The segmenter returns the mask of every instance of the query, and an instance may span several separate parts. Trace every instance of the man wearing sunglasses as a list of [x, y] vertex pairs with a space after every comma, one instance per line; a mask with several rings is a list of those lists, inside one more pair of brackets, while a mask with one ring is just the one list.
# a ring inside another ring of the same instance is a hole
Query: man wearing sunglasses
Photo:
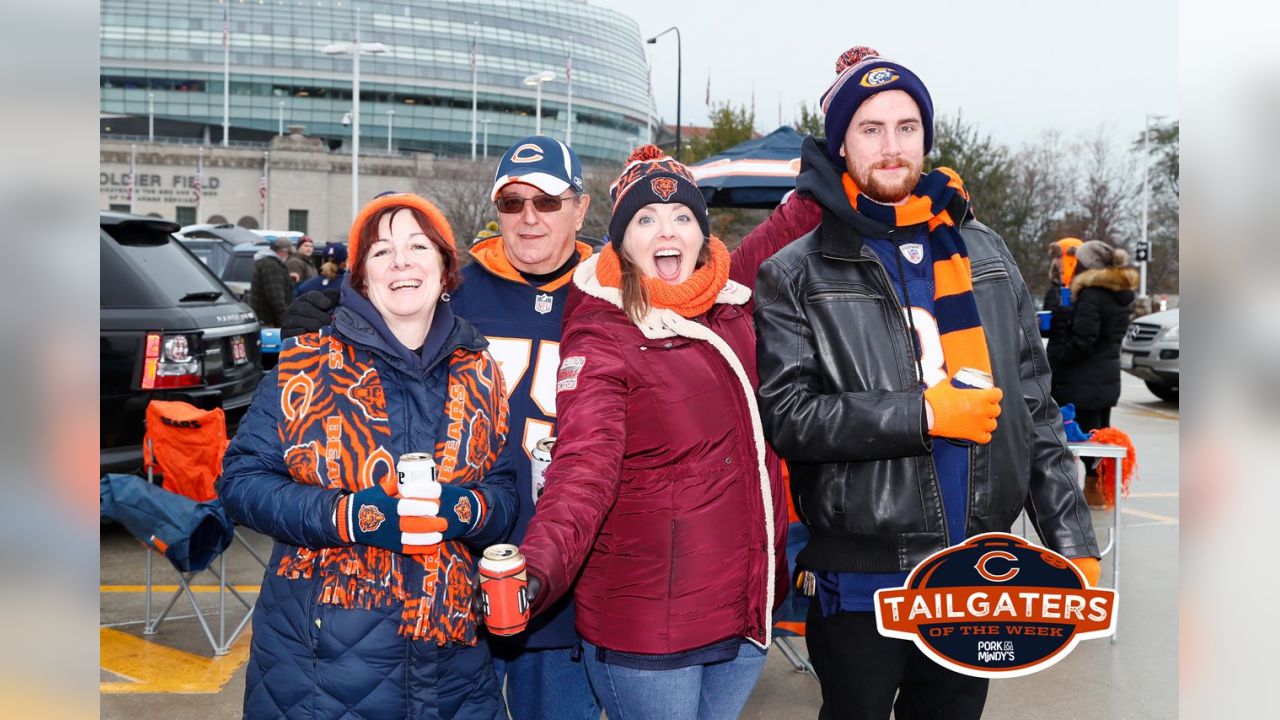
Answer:
[[[510, 431], [504, 451], [510, 453], [516, 469], [521, 512], [510, 541], [521, 542], [538, 499], [531, 472], [531, 454], [538, 440], [555, 435], [555, 400], [562, 316], [574, 268], [594, 252], [589, 244], [577, 240], [591, 200], [584, 192], [580, 160], [566, 144], [547, 136], [532, 136], [512, 144], [499, 162], [491, 192], [501, 234], [478, 241], [469, 249], [475, 261], [462, 269], [463, 284], [452, 293], [452, 311], [468, 320], [489, 339], [489, 350], [502, 368], [510, 406]], [[491, 637], [490, 644], [500, 685], [505, 677], [507, 706], [514, 720], [549, 718], [598, 720], [601, 711], [588, 682], [585, 666], [577, 654], [578, 639], [570, 594], [531, 621], [527, 631], [512, 638]], [[304, 294], [289, 307], [282, 328], [282, 337], [315, 331], [327, 323], [338, 294], [331, 298], [317, 292]]]

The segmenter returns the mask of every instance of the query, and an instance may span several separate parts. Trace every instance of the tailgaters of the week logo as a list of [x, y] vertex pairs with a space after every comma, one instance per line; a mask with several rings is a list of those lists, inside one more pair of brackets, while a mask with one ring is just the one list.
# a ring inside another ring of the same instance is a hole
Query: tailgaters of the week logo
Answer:
[[912, 571], [904, 587], [877, 590], [875, 610], [879, 631], [883, 636], [913, 640], [919, 649], [939, 664], [966, 675], [993, 678], [1027, 675], [1050, 666], [1067, 656], [1080, 640], [1111, 636], [1115, 628], [1117, 592], [1112, 589], [1090, 587], [1080, 570], [1063, 556], [1008, 533], [985, 533], [930, 556]]

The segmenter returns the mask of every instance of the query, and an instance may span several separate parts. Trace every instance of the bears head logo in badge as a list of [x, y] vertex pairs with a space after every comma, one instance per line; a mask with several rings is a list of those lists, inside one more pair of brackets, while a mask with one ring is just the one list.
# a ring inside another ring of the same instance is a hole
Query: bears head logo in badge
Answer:
[[369, 533], [376, 531], [382, 525], [386, 518], [384, 514], [377, 506], [365, 504], [360, 507], [358, 513], [358, 519], [359, 527], [362, 532]]
[[893, 82], [900, 78], [890, 67], [878, 67], [870, 70], [863, 75], [859, 83], [865, 87], [879, 87]]
[[1115, 627], [1116, 590], [1090, 587], [1082, 572], [1065, 557], [1008, 533], [985, 533], [930, 556], [913, 570], [903, 587], [878, 590], [874, 599], [877, 627], [883, 636], [912, 640], [923, 653], [950, 670], [976, 677], [1012, 677], [1030, 674], [1050, 666], [1067, 656], [1080, 640], [1112, 635]]
[[472, 509], [470, 500], [465, 496], [459, 498], [453, 509], [459, 520], [464, 523], [470, 523], [472, 519]]
[[674, 178], [662, 176], [651, 180], [651, 187], [654, 193], [661, 197], [664, 202], [670, 199], [677, 189], [677, 184]]

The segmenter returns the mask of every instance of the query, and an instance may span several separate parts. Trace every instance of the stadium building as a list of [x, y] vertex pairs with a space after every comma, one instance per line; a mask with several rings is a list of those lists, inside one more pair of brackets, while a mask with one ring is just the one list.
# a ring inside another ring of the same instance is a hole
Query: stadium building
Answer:
[[360, 153], [386, 152], [388, 136], [394, 153], [429, 152], [440, 158], [471, 158], [473, 63], [475, 71], [477, 157], [484, 153], [485, 135], [491, 158], [519, 138], [534, 133], [538, 92], [524, 80], [548, 70], [555, 78], [541, 84], [542, 132], [569, 140], [585, 161], [619, 162], [638, 143], [647, 141], [656, 123], [638, 24], [623, 14], [578, 0], [415, 0], [408, 2], [313, 0], [101, 0], [100, 130], [105, 141], [155, 140], [221, 146], [223, 132], [224, 62], [229, 69], [229, 141], [232, 146], [262, 144], [298, 125], [333, 151], [350, 153], [351, 125], [343, 122], [352, 109], [353, 65], [351, 53], [325, 54], [326, 47], [355, 41], [383, 46], [360, 57]]

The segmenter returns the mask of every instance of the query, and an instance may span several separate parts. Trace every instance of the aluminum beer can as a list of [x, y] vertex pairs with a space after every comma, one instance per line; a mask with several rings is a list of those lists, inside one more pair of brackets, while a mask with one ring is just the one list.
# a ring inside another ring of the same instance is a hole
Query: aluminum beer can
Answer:
[[398, 487], [399, 497], [438, 500], [439, 494], [436, 484], [436, 468], [433, 456], [428, 453], [407, 453], [400, 456], [397, 465]]
[[506, 636], [523, 632], [529, 620], [528, 579], [525, 560], [518, 547], [512, 544], [498, 544], [485, 549], [479, 565], [481, 604], [487, 627], [492, 634]]
[[540, 497], [545, 487], [545, 472], [551, 463], [552, 453], [556, 438], [552, 436], [538, 440], [531, 454], [532, 497], [535, 504]]
[[977, 389], [990, 389], [994, 387], [992, 376], [986, 372], [978, 369], [967, 367], [958, 370], [953, 379], [953, 386], [962, 388]]

